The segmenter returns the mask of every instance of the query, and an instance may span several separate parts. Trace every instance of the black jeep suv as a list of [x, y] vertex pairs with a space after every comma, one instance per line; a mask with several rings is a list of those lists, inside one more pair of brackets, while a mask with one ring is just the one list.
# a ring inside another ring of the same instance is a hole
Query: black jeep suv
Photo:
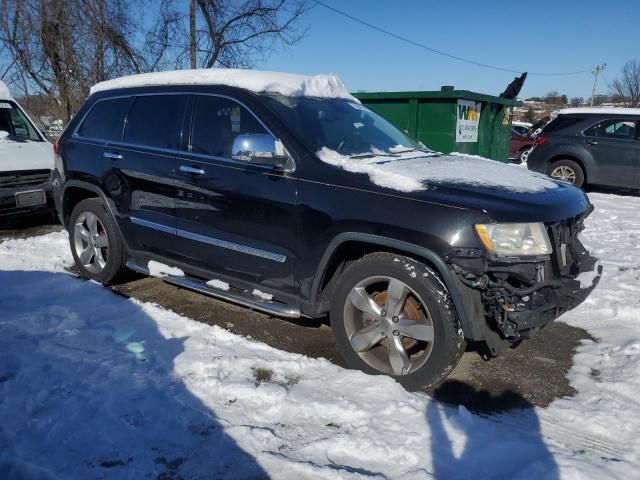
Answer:
[[[337, 345], [349, 366], [371, 373], [391, 374], [409, 388], [432, 386], [446, 377], [456, 365], [468, 341], [474, 341], [486, 358], [496, 355], [582, 302], [597, 282], [601, 270], [577, 238], [592, 207], [581, 190], [521, 168], [487, 160], [435, 154], [351, 98], [335, 77], [265, 76], [258, 72], [212, 70], [145, 75], [98, 85], [60, 139], [54, 184], [58, 212], [70, 235], [70, 244], [77, 266], [84, 276], [108, 284], [125, 268], [163, 277], [166, 281], [279, 316], [329, 317]], [[582, 289], [577, 275], [595, 269], [591, 283]]]
[[587, 184], [636, 189], [640, 189], [640, 138], [638, 124], [640, 120], [640, 109], [618, 108], [573, 108], [560, 111], [558, 116], [546, 126], [537, 138], [527, 160], [528, 168], [533, 171], [545, 173], [580, 187]]

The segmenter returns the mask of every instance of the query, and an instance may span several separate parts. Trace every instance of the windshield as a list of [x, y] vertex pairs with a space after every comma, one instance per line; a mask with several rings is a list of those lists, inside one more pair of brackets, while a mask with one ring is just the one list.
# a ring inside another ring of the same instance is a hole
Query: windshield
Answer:
[[[4, 131], [8, 133], [8, 140], [13, 141], [43, 141], [35, 128], [17, 105], [11, 101], [4, 101], [0, 100], [0, 132]], [[1, 133], [0, 138], [2, 138]]]
[[424, 145], [412, 139], [377, 114], [358, 103], [343, 99], [325, 99], [306, 97], [296, 98], [280, 96], [264, 96], [267, 102], [284, 120], [287, 125], [299, 134], [300, 140], [313, 151], [317, 152], [324, 148], [332, 150], [346, 156], [354, 156], [371, 154], [380, 155], [392, 155], [405, 151], [427, 149]]

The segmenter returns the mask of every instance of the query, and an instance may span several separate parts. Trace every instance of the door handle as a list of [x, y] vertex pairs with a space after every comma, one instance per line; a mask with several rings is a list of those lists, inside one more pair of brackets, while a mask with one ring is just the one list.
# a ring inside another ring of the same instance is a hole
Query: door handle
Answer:
[[103, 157], [108, 158], [112, 160], [122, 160], [123, 158], [124, 157], [120, 154], [112, 152], [104, 152], [103, 155]]
[[594, 140], [590, 139], [586, 140], [586, 143], [590, 145], [598, 145], [598, 142]]
[[182, 165], [179, 167], [179, 171], [185, 173], [193, 174], [198, 175], [204, 175], [206, 171], [200, 168]]

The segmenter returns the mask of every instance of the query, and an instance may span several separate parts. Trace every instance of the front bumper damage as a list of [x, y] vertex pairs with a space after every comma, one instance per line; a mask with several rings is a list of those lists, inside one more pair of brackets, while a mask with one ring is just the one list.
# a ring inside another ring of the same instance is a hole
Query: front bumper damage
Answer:
[[[487, 356], [496, 356], [507, 348], [533, 335], [541, 328], [583, 302], [597, 285], [602, 273], [602, 266], [590, 255], [578, 238], [586, 216], [591, 213], [592, 208], [580, 216], [547, 225], [548, 233], [554, 248], [553, 255], [527, 258], [515, 258], [491, 256], [476, 250], [458, 250], [449, 257], [449, 262], [458, 279], [468, 309], [484, 316], [484, 320], [476, 317], [476, 327], [469, 340], [484, 341], [487, 347]], [[590, 276], [587, 286], [578, 277]]]

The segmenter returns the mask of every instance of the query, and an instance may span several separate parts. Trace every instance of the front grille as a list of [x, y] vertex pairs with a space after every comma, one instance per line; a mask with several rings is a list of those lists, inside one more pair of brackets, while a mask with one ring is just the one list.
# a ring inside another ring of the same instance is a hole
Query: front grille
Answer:
[[22, 171], [4, 172], [0, 173], [0, 188], [17, 188], [41, 185], [47, 183], [50, 179], [51, 172], [48, 170], [31, 170], [29, 171]]

